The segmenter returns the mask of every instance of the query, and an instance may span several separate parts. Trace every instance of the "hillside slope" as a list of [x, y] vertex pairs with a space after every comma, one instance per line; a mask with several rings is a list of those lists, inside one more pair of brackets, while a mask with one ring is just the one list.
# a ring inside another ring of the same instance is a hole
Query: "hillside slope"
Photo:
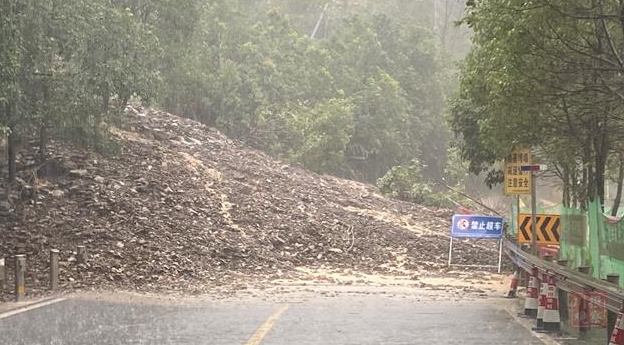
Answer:
[[[34, 165], [35, 147], [20, 153], [22, 185], [11, 196], [15, 209], [2, 219], [0, 251], [5, 255], [27, 253], [29, 265], [27, 281], [32, 290], [46, 287], [48, 251], [53, 247], [61, 250], [61, 285], [65, 288], [120, 288], [124, 289], [201, 291], [207, 286], [226, 284], [236, 276], [282, 276], [300, 266], [346, 268], [361, 272], [414, 272], [444, 269], [447, 258], [450, 213], [383, 198], [372, 186], [313, 173], [281, 162], [230, 140], [215, 130], [193, 121], [150, 109], [129, 108], [124, 128], [111, 128], [111, 134], [121, 142], [121, 152], [113, 156], [104, 156], [74, 148], [62, 142], [51, 143], [48, 161], [41, 165]], [[496, 253], [471, 243], [457, 242], [457, 263], [494, 264]], [[76, 263], [76, 245], [86, 245], [90, 257], [87, 263]]]

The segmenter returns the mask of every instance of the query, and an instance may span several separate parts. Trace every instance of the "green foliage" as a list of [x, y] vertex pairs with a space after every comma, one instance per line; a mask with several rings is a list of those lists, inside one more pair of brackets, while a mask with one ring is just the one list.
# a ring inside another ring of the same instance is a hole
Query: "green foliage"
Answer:
[[459, 147], [459, 156], [468, 163], [467, 171], [477, 175], [486, 172], [486, 177], [485, 182], [490, 188], [497, 184], [502, 183], [502, 171], [492, 167], [499, 157], [494, 151], [496, 149], [488, 146], [486, 135], [481, 129], [480, 125], [486, 118], [485, 107], [479, 107], [475, 105], [468, 99], [456, 98], [449, 101], [449, 107], [450, 115], [448, 121], [452, 130], [459, 135], [461, 139]]
[[346, 19], [339, 30], [325, 43], [332, 56], [331, 73], [336, 76], [337, 88], [345, 91], [347, 95], [353, 97], [355, 102], [356, 130], [352, 141], [349, 145], [349, 169], [356, 172], [354, 177], [372, 182], [394, 165], [406, 163], [416, 157], [425, 164], [424, 173], [429, 177], [440, 175], [443, 171], [447, 139], [446, 129], [442, 120], [444, 94], [443, 89], [443, 77], [446, 66], [438, 56], [431, 34], [419, 27], [392, 20], [387, 16], [379, 14], [370, 16], [358, 15]]
[[461, 149], [454, 143], [447, 149], [447, 160], [442, 181], [449, 186], [460, 189], [467, 189], [466, 183], [467, 184], [469, 177], [469, 166], [470, 162], [462, 158]]
[[[416, 156], [426, 163], [425, 173], [432, 176], [443, 173], [447, 136], [442, 117], [444, 95], [443, 86], [446, 65], [439, 57], [431, 34], [421, 28], [393, 20], [383, 15], [349, 15], [331, 32], [324, 32], [324, 39], [310, 41], [279, 9], [291, 11], [299, 5], [285, 1], [281, 6], [269, 6], [270, 10], [264, 13], [249, 13], [249, 9], [237, 7], [235, 1], [210, 3], [204, 7], [197, 30], [189, 32], [188, 39], [176, 50], [185, 52], [172, 69], [163, 72], [163, 86], [158, 98], [159, 103], [168, 110], [182, 114], [219, 128], [227, 134], [250, 145], [304, 164], [310, 169], [373, 182], [393, 166], [408, 162]], [[338, 129], [331, 129], [329, 125], [344, 126]]]
[[624, 22], [619, 20], [624, 4], [617, 1], [555, 0], [545, 5], [535, 1], [499, 1], [471, 2], [470, 11], [464, 20], [474, 31], [474, 45], [463, 67], [461, 89], [451, 120], [453, 128], [464, 140], [462, 154], [471, 161], [471, 170], [475, 172], [485, 169], [494, 161], [502, 159], [515, 147], [531, 147], [553, 167], [553, 171], [562, 179], [564, 187], [564, 203], [584, 204], [588, 199], [598, 198], [604, 200], [604, 187], [608, 158], [618, 152], [622, 136], [622, 96], [619, 92], [623, 70]]
[[14, 136], [29, 138], [35, 136], [40, 138], [40, 150], [44, 152], [47, 138], [57, 136], [100, 149], [104, 148], [102, 123], [113, 121], [124, 108], [129, 98], [134, 95], [146, 98], [153, 96], [159, 73], [157, 67], [161, 49], [157, 38], [149, 25], [137, 19], [131, 9], [116, 1], [41, 0], [35, 1], [4, 1], [0, 6], [0, 30], [3, 38], [0, 43], [0, 123], [5, 123], [11, 130]]
[[407, 103], [402, 93], [399, 83], [386, 73], [382, 72], [377, 76], [366, 79], [364, 88], [354, 96], [356, 121], [355, 133], [349, 144], [349, 162], [351, 167], [360, 171], [364, 180], [373, 180], [382, 174], [394, 165], [403, 161], [407, 161], [416, 154], [418, 149], [414, 147], [409, 148], [415, 141], [411, 141], [409, 137], [415, 137], [413, 133], [409, 133]]
[[[394, 166], [408, 164], [413, 158], [423, 163], [421, 175], [430, 178], [444, 173], [448, 135], [442, 117], [444, 100], [451, 67], [439, 51], [436, 34], [425, 28], [430, 17], [419, 17], [420, 27], [388, 7], [374, 5], [375, 11], [367, 13], [347, 2], [332, 2], [325, 14], [318, 35], [310, 40], [309, 35], [327, 2], [211, 0], [150, 1], [88, 0], [16, 0], [0, 3], [0, 123], [21, 138], [38, 137], [43, 152], [48, 138], [61, 138], [101, 150], [115, 149], [106, 136], [106, 127], [120, 122], [127, 102], [132, 97], [216, 127], [234, 139], [318, 171], [373, 182]], [[422, 7], [408, 5], [409, 11], [420, 11]]]
[[377, 180], [377, 185], [382, 193], [383, 193], [402, 200], [414, 200], [420, 197], [419, 193], [413, 193], [415, 184], [420, 186], [419, 182], [422, 180], [420, 167], [415, 164], [416, 162], [408, 166], [394, 166], [382, 177]]
[[394, 166], [382, 177], [377, 180], [377, 185], [382, 193], [401, 200], [413, 202], [426, 206], [445, 207], [452, 207], [453, 203], [444, 196], [448, 193], [437, 192], [434, 184], [424, 179], [422, 173], [422, 164], [414, 159], [409, 166]]
[[301, 104], [288, 110], [288, 122], [293, 132], [299, 136], [297, 142], [290, 148], [292, 161], [300, 162], [318, 172], [336, 172], [344, 165], [346, 148], [351, 139], [354, 129], [353, 106], [348, 100], [340, 99], [331, 99], [326, 102], [311, 107]]

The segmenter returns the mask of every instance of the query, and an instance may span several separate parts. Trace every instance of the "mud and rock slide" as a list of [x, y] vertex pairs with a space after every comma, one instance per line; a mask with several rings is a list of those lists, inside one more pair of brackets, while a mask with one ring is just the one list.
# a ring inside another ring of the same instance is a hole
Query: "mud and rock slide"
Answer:
[[[104, 289], [146, 292], [173, 292], [200, 294], [210, 290], [244, 288], [255, 281], [262, 285], [270, 281], [335, 279], [328, 272], [354, 277], [391, 275], [407, 277], [422, 287], [425, 277], [457, 275], [446, 268], [451, 212], [388, 199], [380, 195], [374, 186], [314, 173], [275, 159], [227, 138], [216, 130], [192, 120], [147, 108], [128, 107], [124, 125], [109, 128], [110, 134], [119, 144], [118, 154], [102, 155], [74, 147], [65, 142], [51, 142], [44, 163], [35, 159], [37, 147], [25, 147], [19, 154], [18, 186], [10, 196], [12, 210], [0, 216], [0, 254], [8, 257], [19, 253], [27, 255], [27, 289], [30, 294], [44, 292], [48, 284], [49, 249], [60, 249], [60, 286], [65, 291]], [[484, 241], [455, 241], [454, 259], [458, 264], [491, 265], [498, 261], [496, 243]], [[87, 246], [88, 260], [81, 263], [75, 251], [78, 245]], [[12, 260], [7, 260], [7, 270], [12, 271]], [[10, 296], [8, 287], [2, 297], [6, 299]]]

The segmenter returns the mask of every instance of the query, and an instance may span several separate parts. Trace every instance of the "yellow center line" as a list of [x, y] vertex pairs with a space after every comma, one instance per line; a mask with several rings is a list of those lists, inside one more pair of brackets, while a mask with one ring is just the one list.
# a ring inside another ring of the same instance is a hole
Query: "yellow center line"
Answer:
[[259, 327], [253, 335], [244, 345], [259, 345], [280, 317], [290, 306], [289, 304], [285, 304], [277, 310]]

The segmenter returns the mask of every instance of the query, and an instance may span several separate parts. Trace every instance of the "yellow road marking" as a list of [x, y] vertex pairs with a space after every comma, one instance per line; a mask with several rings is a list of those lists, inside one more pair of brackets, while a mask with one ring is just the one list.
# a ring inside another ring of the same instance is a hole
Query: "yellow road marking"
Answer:
[[271, 315], [256, 331], [253, 335], [244, 345], [259, 345], [268, 333], [272, 328], [282, 314], [288, 309], [290, 305], [285, 304]]

